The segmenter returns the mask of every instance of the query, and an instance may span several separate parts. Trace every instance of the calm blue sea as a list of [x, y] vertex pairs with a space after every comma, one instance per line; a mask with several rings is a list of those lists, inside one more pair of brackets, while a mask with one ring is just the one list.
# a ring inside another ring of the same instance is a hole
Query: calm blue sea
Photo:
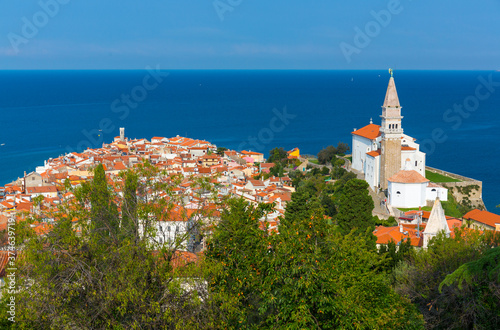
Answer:
[[[132, 138], [179, 135], [208, 140], [220, 146], [231, 148], [244, 148], [267, 153], [277, 145], [288, 149], [299, 147], [302, 153], [316, 154], [320, 149], [340, 141], [351, 143], [350, 131], [368, 124], [372, 117], [375, 124], [380, 124], [380, 113], [389, 77], [387, 71], [165, 71], [162, 77], [145, 71], [0, 71], [0, 186], [43, 164], [43, 160], [60, 155], [69, 150], [80, 150], [89, 146], [98, 147], [103, 141], [110, 142], [119, 132], [119, 127], [126, 127], [126, 136]], [[500, 213], [494, 206], [500, 203], [500, 177], [498, 173], [500, 158], [500, 72], [476, 71], [396, 71], [394, 75], [404, 117], [403, 126], [406, 133], [418, 139], [427, 155], [427, 165], [436, 167], [483, 181], [483, 197], [489, 211]]]

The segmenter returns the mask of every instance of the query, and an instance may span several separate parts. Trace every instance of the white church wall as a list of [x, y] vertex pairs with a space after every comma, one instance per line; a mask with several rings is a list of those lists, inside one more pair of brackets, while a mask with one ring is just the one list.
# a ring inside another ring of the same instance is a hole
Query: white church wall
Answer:
[[415, 155], [416, 157], [415, 161], [416, 160], [418, 164], [418, 166], [414, 169], [418, 172], [423, 176], [425, 177], [426, 159], [426, 154], [420, 151], [417, 151]]
[[391, 206], [405, 208], [411, 208], [418, 207], [426, 205], [426, 192], [425, 185], [428, 183], [405, 183], [389, 182], [388, 188], [389, 192], [389, 202]]
[[375, 192], [378, 187], [379, 183], [380, 171], [380, 157], [373, 157], [369, 155], [366, 156], [365, 171], [365, 179], [373, 190], [374, 190]]
[[426, 190], [426, 200], [430, 201], [434, 201], [437, 197], [438, 198], [442, 201], [447, 201], [448, 199], [448, 189], [440, 187], [427, 187]]
[[353, 134], [352, 145], [352, 166], [355, 170], [364, 172], [364, 165], [366, 161], [366, 153], [372, 150], [372, 140]]

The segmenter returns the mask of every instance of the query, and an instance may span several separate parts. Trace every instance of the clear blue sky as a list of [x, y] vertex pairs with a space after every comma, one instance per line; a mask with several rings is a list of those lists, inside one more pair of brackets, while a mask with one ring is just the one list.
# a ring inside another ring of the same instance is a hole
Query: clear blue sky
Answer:
[[[397, 69], [500, 69], [500, 0], [469, 1], [461, 0], [422, 0], [380, 1], [376, 0], [350, 1], [328, 0], [303, 1], [289, 0], [220, 0], [220, 13], [214, 8], [215, 0], [147, 0], [141, 1], [117, 0], [40, 0], [51, 5], [45, 11], [37, 1], [4, 0], [1, 5], [0, 20], [0, 69], [143, 69], [147, 66], [159, 66], [163, 69], [384, 69], [390, 67]], [[389, 18], [385, 15], [379, 24], [371, 13], [381, 11], [392, 12]], [[356, 28], [369, 34], [368, 38], [356, 40]], [[346, 49], [351, 53], [345, 57]]]

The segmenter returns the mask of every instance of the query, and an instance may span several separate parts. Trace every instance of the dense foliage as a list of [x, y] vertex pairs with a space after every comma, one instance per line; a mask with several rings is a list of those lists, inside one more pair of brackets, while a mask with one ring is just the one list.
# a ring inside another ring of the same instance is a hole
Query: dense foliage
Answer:
[[375, 221], [372, 215], [374, 204], [372, 199], [368, 192], [368, 185], [366, 181], [357, 179], [352, 179], [345, 184], [343, 190], [339, 203], [338, 213], [336, 219], [341, 233], [346, 234], [353, 230], [357, 233], [364, 235], [371, 246], [375, 248], [376, 237], [372, 233], [375, 228]]
[[451, 238], [441, 234], [432, 240], [427, 250], [423, 250], [413, 254], [409, 261], [400, 263], [393, 271], [396, 290], [401, 294], [409, 297], [418, 307], [425, 319], [427, 328], [448, 329], [498, 329], [500, 325], [500, 277], [498, 264], [500, 260], [498, 248], [500, 237], [492, 232], [481, 233], [464, 229], [455, 230], [455, 237]]
[[336, 155], [340, 155], [343, 156], [350, 149], [348, 145], [342, 142], [339, 142], [337, 147], [331, 146], [331, 145], [321, 150], [317, 155], [319, 164], [327, 164], [331, 162], [335, 157]]
[[[76, 328], [80, 329], [171, 328], [208, 328], [212, 319], [207, 305], [201, 303], [207, 300], [206, 288], [201, 281], [193, 280], [202, 273], [196, 265], [181, 265], [177, 251], [184, 236], [169, 244], [157, 244], [154, 239], [156, 235], [152, 221], [164, 221], [168, 216], [169, 202], [150, 193], [154, 191], [171, 191], [179, 182], [162, 183], [154, 179], [159, 174], [155, 168], [147, 164], [136, 173], [126, 172], [122, 180], [124, 195], [123, 199], [116, 195], [101, 165], [95, 169], [93, 180], [74, 191], [76, 198], [75, 202], [60, 209], [56, 215], [57, 220], [45, 235], [38, 235], [30, 224], [41, 219], [36, 218], [17, 224], [18, 239], [24, 241], [24, 246], [17, 264], [20, 275], [17, 279], [20, 289], [16, 296], [16, 323], [10, 324], [23, 329], [51, 329]], [[119, 208], [123, 214], [120, 226]]]
[[[210, 288], [224, 306], [226, 318], [223, 328], [249, 328], [258, 329], [267, 328], [302, 329], [369, 328], [422, 328], [421, 318], [409, 301], [399, 296], [391, 289], [384, 273], [378, 270], [383, 260], [367, 243], [363, 236], [357, 235], [353, 232], [345, 236], [336, 231], [334, 226], [327, 224], [317, 198], [310, 198], [304, 193], [295, 193], [279, 226], [279, 235], [271, 231], [259, 230], [259, 219], [263, 212], [262, 205], [254, 209], [241, 200], [232, 202], [231, 209], [222, 216], [220, 225], [215, 231], [206, 255], [207, 261], [215, 266], [217, 270], [209, 282]], [[230, 298], [231, 304], [223, 304]]]
[[[182, 214], [186, 221], [194, 219], [185, 235], [169, 243], [157, 241], [155, 222], [168, 220], [175, 205], [182, 205], [184, 199], [173, 191], [180, 183], [179, 177], [167, 177], [146, 162], [135, 170], [123, 172], [115, 182], [106, 176], [102, 165], [95, 168], [93, 180], [72, 191], [76, 197], [73, 203], [62, 205], [55, 215], [57, 221], [44, 227], [43, 235], [31, 225], [43, 221], [44, 215], [37, 211], [32, 218], [18, 224], [16, 241], [23, 242], [21, 255], [17, 260], [19, 290], [16, 294], [16, 324], [6, 320], [7, 303], [12, 295], [4, 294], [0, 304], [1, 311], [0, 326], [4, 328], [33, 329], [131, 329], [378, 329], [419, 329], [424, 328], [491, 329], [500, 328], [500, 236], [492, 232], [482, 233], [465, 229], [456, 230], [452, 238], [441, 235], [432, 240], [427, 250], [414, 251], [409, 240], [375, 249], [373, 202], [367, 190], [367, 184], [350, 173], [338, 170], [338, 179], [332, 184], [328, 177], [334, 172], [316, 167], [305, 173], [296, 171], [289, 174], [296, 189], [277, 228], [267, 219], [274, 208], [272, 204], [252, 205], [242, 199], [223, 200], [218, 206], [217, 224], [195, 219], [212, 219], [214, 215], [202, 208], [189, 216]], [[195, 264], [181, 258], [184, 242], [195, 235], [210, 236], [204, 256]], [[210, 192], [212, 182], [199, 179], [195, 191]], [[343, 168], [337, 157], [332, 166]], [[123, 194], [115, 194], [117, 184]]]
[[277, 147], [269, 151], [269, 157], [267, 161], [270, 163], [281, 163], [282, 165], [286, 164], [287, 159], [288, 155], [287, 151], [285, 150], [281, 147], [279, 148]]

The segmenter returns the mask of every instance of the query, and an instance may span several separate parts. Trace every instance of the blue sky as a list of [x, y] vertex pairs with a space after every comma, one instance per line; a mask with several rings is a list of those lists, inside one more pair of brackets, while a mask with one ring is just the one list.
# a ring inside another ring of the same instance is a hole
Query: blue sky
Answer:
[[397, 69], [435, 69], [500, 70], [500, 0], [469, 1], [457, 0], [430, 1], [425, 0], [355, 1], [321, 0], [310, 1], [282, 0], [147, 0], [143, 1], [115, 0], [50, 0], [32, 1], [4, 0], [1, 5], [0, 22], [0, 69], [143, 69], [147, 66], [159, 66], [163, 69], [384, 69], [390, 67]]

